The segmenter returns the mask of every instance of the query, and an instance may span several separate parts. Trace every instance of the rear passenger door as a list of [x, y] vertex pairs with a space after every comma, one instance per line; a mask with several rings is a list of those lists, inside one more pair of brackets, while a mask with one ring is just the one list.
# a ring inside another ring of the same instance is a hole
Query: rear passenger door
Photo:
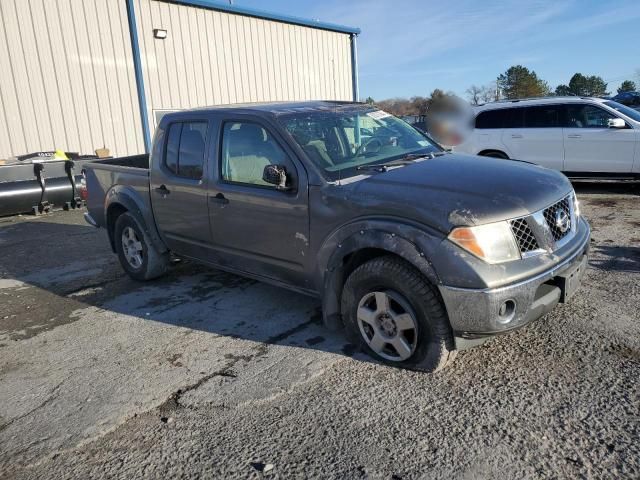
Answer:
[[[222, 118], [218, 131], [217, 163], [209, 193], [210, 220], [216, 263], [249, 273], [305, 288], [308, 277], [305, 273], [308, 260], [309, 234], [308, 183], [305, 169], [277, 131], [261, 119], [252, 117]], [[271, 164], [280, 165], [286, 168], [289, 190], [281, 190], [263, 180], [264, 167]]]
[[512, 158], [532, 162], [551, 169], [563, 170], [564, 157], [563, 138], [563, 127], [564, 109], [562, 105], [539, 105], [535, 106], [512, 108], [512, 113], [509, 122], [510, 128], [503, 130], [503, 142], [509, 150]]
[[201, 258], [203, 254], [202, 247], [209, 245], [211, 241], [208, 216], [206, 166], [206, 147], [209, 137], [209, 123], [203, 119], [192, 119], [183, 121], [175, 121], [158, 130], [155, 138], [150, 177], [150, 193], [154, 215], [159, 232], [168, 247], [178, 253]]

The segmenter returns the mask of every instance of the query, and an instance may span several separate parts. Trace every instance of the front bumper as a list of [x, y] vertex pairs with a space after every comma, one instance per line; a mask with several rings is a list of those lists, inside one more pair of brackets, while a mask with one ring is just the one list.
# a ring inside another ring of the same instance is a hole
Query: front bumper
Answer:
[[541, 317], [553, 309], [560, 301], [564, 301], [566, 282], [564, 276], [573, 275], [571, 282], [574, 287], [579, 283], [587, 265], [590, 233], [585, 221], [586, 233], [580, 239], [579, 244], [572, 249], [572, 253], [549, 269], [532, 277], [514, 284], [496, 288], [478, 289], [460, 288], [443, 285], [439, 288], [444, 301], [452, 328], [457, 339], [479, 339], [507, 332], [521, 327]]

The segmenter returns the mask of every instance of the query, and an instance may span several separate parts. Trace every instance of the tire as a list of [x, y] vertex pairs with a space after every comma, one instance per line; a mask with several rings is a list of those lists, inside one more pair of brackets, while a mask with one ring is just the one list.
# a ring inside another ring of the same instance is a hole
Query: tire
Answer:
[[356, 268], [349, 276], [344, 286], [341, 303], [343, 320], [349, 340], [371, 356], [390, 365], [429, 372], [434, 372], [443, 368], [454, 360], [456, 353], [451, 329], [445, 309], [434, 287], [418, 270], [398, 257], [385, 256], [373, 259]]
[[167, 271], [169, 263], [169, 256], [168, 252], [161, 253], [156, 250], [144, 230], [134, 216], [126, 211], [117, 218], [114, 230], [114, 243], [119, 260], [123, 268], [129, 276], [138, 281], [146, 281], [159, 277]]

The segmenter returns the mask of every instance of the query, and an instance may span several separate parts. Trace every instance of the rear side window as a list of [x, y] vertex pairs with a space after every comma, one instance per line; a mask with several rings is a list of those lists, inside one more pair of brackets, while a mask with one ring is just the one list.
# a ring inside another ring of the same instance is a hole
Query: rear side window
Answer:
[[555, 105], [539, 105], [541, 106], [525, 107], [524, 110], [524, 124], [525, 128], [553, 128], [562, 127], [563, 121], [563, 110], [561, 106]]
[[167, 169], [177, 175], [178, 171], [178, 154], [182, 125], [181, 123], [175, 123], [170, 126], [168, 136], [164, 163]]
[[476, 118], [476, 128], [482, 129], [522, 128], [523, 108], [503, 108], [481, 112]]
[[190, 179], [201, 179], [203, 174], [204, 157], [207, 126], [207, 122], [181, 122], [171, 124], [168, 131], [164, 164], [167, 169], [177, 176]]

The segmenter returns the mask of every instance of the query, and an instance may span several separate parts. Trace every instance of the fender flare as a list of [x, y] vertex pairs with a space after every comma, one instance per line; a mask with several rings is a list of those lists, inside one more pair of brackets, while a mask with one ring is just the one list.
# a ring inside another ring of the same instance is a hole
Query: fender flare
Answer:
[[431, 253], [442, 240], [442, 234], [438, 235], [423, 226], [386, 220], [362, 220], [342, 227], [330, 235], [319, 250], [316, 275], [316, 282], [322, 292], [322, 301], [323, 321], [329, 329], [339, 329], [342, 325], [340, 304], [344, 279], [344, 259], [349, 255], [363, 249], [370, 248], [381, 250], [399, 256], [419, 270], [431, 283], [438, 286], [441, 282], [429, 258]]
[[115, 243], [113, 226], [109, 224], [109, 215], [110, 209], [119, 206], [135, 217], [138, 222], [150, 239], [156, 250], [160, 253], [166, 252], [168, 249], [162, 240], [157, 229], [154, 217], [150, 207], [140, 198], [140, 194], [130, 186], [116, 185], [107, 192], [104, 212], [104, 216], [107, 230], [112, 249], [115, 253]]

